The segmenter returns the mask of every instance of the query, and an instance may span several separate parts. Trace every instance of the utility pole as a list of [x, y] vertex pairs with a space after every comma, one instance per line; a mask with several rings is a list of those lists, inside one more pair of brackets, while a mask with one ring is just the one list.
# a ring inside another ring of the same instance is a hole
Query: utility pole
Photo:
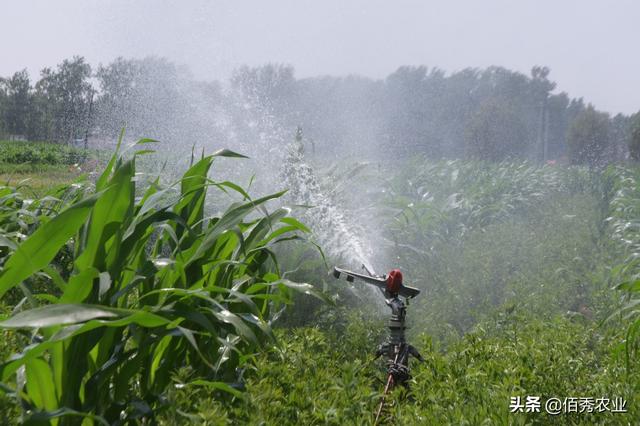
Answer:
[[544, 165], [549, 160], [548, 149], [548, 138], [549, 116], [549, 112], [547, 107], [548, 97], [548, 93], [545, 92], [542, 104], [542, 157], [543, 155], [542, 161]]
[[548, 81], [547, 77], [549, 73], [549, 69], [546, 67], [534, 66], [531, 72], [531, 77], [535, 86], [536, 90], [534, 91], [540, 93], [540, 102], [539, 125], [537, 137], [537, 141], [536, 158], [544, 164], [549, 159], [548, 146], [548, 125], [549, 119], [548, 104], [549, 92], [555, 88], [555, 83]]
[[88, 140], [91, 124], [91, 117], [92, 111], [93, 99], [95, 92], [93, 89], [89, 89], [90, 96], [89, 99], [88, 116], [87, 114], [86, 128], [84, 140], [84, 146], [85, 156], [88, 149]]
[[547, 105], [548, 101], [548, 93], [544, 92], [540, 101], [539, 108], [539, 123], [537, 135], [537, 159], [544, 165], [549, 158], [548, 151], [548, 130], [549, 114]]

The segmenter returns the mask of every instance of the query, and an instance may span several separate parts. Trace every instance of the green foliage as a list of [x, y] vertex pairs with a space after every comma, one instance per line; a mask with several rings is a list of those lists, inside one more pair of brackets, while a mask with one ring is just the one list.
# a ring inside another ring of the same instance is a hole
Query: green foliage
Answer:
[[611, 271], [618, 288], [623, 292], [622, 302], [623, 306], [616, 313], [628, 326], [625, 345], [628, 367], [635, 366], [640, 345], [640, 219], [640, 176], [640, 170], [621, 167], [610, 166], [606, 171], [605, 178], [608, 182], [607, 191], [605, 195], [609, 201], [608, 217], [604, 220], [608, 223], [608, 230], [614, 244], [622, 253], [622, 261]]
[[[638, 416], [638, 370], [625, 370], [624, 332], [628, 322], [603, 321], [618, 305], [611, 287], [618, 280], [611, 266], [624, 259], [609, 243], [608, 226], [601, 226], [610, 206], [606, 179], [584, 168], [533, 167], [527, 164], [460, 162], [431, 163], [419, 160], [403, 169], [386, 186], [388, 213], [384, 227], [395, 240], [392, 248], [412, 285], [418, 285], [424, 292], [409, 308], [410, 339], [426, 358], [425, 364], [413, 364], [412, 396], [408, 399], [400, 388], [391, 395], [384, 420], [389, 424], [627, 424]], [[385, 325], [380, 321], [372, 322], [371, 315], [384, 318], [387, 313], [367, 305], [368, 316], [346, 316], [335, 312], [313, 317], [315, 328], [281, 330], [281, 348], [259, 358], [256, 369], [246, 372], [248, 395], [230, 404], [216, 403], [185, 388], [169, 396], [173, 403], [163, 420], [168, 424], [218, 418], [222, 424], [370, 424], [382, 389], [383, 365], [370, 362]], [[628, 414], [596, 413], [553, 417], [543, 413], [509, 413], [510, 397], [524, 396], [559, 397], [625, 398]], [[619, 210], [634, 217], [635, 213], [626, 205]], [[636, 230], [634, 226], [625, 227], [626, 233]], [[636, 194], [628, 194], [629, 199], [640, 199]]]
[[[299, 125], [306, 130], [314, 152], [322, 156], [351, 152], [362, 155], [361, 146], [373, 147], [371, 151], [408, 158], [417, 152], [435, 158], [460, 158], [468, 155], [488, 159], [540, 159], [540, 142], [545, 139], [548, 158], [561, 159], [567, 152], [567, 132], [585, 113], [586, 107], [581, 99], [569, 99], [566, 93], [551, 94], [556, 85], [549, 79], [549, 68], [537, 66], [528, 75], [493, 65], [484, 69], [468, 68], [449, 74], [438, 68], [403, 66], [380, 81], [357, 76], [295, 79], [293, 67], [269, 64], [259, 67], [240, 67], [228, 81], [228, 92], [219, 81], [193, 81], [179, 67], [163, 58], [117, 59], [98, 68], [94, 74], [84, 58], [75, 56], [51, 68], [42, 68], [39, 80], [32, 84], [24, 70], [0, 81], [0, 134], [25, 136], [29, 139], [64, 142], [90, 134], [112, 138], [124, 124], [135, 135], [149, 135], [173, 143], [179, 134], [182, 143], [199, 143], [202, 129], [215, 140], [231, 131], [241, 140], [256, 140], [266, 134], [286, 138], [281, 129], [292, 129]], [[615, 140], [617, 152], [613, 156], [609, 145], [602, 147], [600, 142], [587, 148], [589, 160], [601, 163], [624, 158], [630, 140], [624, 124]], [[224, 128], [214, 124], [207, 117], [222, 112], [229, 119]], [[574, 154], [582, 156], [583, 145], [579, 143]]]
[[[61, 207], [36, 219], [41, 223], [28, 227], [28, 235], [10, 239], [14, 229], [2, 229], [8, 242], [0, 276], [0, 295], [43, 274], [58, 291], [33, 295], [23, 286], [28, 303], [20, 302], [14, 314], [0, 323], [1, 328], [23, 330], [26, 337], [21, 351], [0, 366], [3, 387], [23, 404], [25, 421], [49, 420], [65, 424], [80, 415], [110, 424], [153, 417], [162, 404], [173, 373], [188, 364], [193, 370], [193, 384], [215, 391], [238, 393], [227, 384], [237, 380], [235, 368], [245, 364], [256, 350], [273, 339], [269, 321], [275, 309], [289, 302], [291, 289], [315, 295], [309, 284], [296, 284], [279, 277], [273, 247], [282, 239], [299, 238], [305, 227], [287, 217], [287, 210], [281, 208], [269, 213], [262, 206], [282, 192], [254, 200], [233, 183], [209, 181], [207, 174], [216, 156], [239, 156], [229, 151], [221, 151], [194, 163], [179, 182], [180, 190], [160, 187], [157, 179], [146, 188], [137, 188], [136, 156], [128, 159], [113, 157], [95, 185], [95, 191], [82, 192], [70, 200], [57, 200]], [[230, 205], [220, 216], [209, 217], [204, 212], [209, 188], [239, 192], [245, 200]], [[19, 218], [34, 212], [21, 210], [20, 199], [12, 189], [4, 189], [7, 227], [23, 226]], [[53, 261], [66, 249], [70, 254], [68, 276], [64, 276]]]
[[[167, 188], [133, 175], [139, 168], [136, 156], [129, 160], [114, 158], [93, 189], [85, 182], [32, 201], [13, 188], [0, 189], [0, 289], [5, 289], [38, 270], [4, 295], [3, 319], [3, 380], [0, 410], [15, 421], [61, 416], [60, 422], [70, 422], [87, 412], [101, 416], [93, 421], [157, 421], [162, 424], [370, 424], [383, 387], [384, 364], [373, 360], [375, 349], [384, 338], [386, 309], [373, 303], [354, 308], [356, 297], [349, 297], [344, 285], [322, 280], [326, 271], [322, 257], [297, 241], [306, 228], [280, 210], [255, 209], [267, 199], [250, 200], [242, 188], [206, 178], [214, 158], [208, 156], [192, 166], [177, 184]], [[638, 169], [631, 167], [610, 167], [604, 174], [585, 167], [536, 167], [528, 163], [463, 161], [433, 162], [418, 158], [392, 171], [377, 169], [376, 176], [390, 176], [375, 194], [377, 219], [395, 264], [403, 269], [406, 280], [424, 291], [409, 307], [409, 338], [427, 360], [424, 364], [414, 363], [410, 396], [400, 388], [390, 395], [383, 422], [391, 424], [629, 424], [640, 416], [637, 358], [640, 227]], [[626, 398], [628, 414], [599, 413], [553, 416], [542, 413], [509, 413], [510, 397], [528, 395], [546, 397]], [[321, 284], [336, 296], [338, 308], [317, 305], [304, 298], [294, 312], [282, 310], [291, 299], [290, 287], [309, 293], [312, 288], [293, 284], [284, 278]], [[207, 217], [213, 188], [237, 192], [243, 200], [216, 217]], [[335, 179], [325, 184], [343, 198], [362, 188], [347, 183], [339, 189]], [[343, 204], [359, 213], [367, 210], [359, 199]], [[280, 315], [279, 327], [271, 334], [272, 321]]]
[[[424, 335], [415, 342], [426, 363], [414, 363], [410, 398], [399, 388], [389, 398], [383, 424], [575, 424], [579, 422], [593, 424], [625, 424], [638, 415], [638, 386], [625, 379], [624, 366], [608, 356], [613, 340], [596, 327], [561, 318], [555, 318], [544, 321], [518, 311], [500, 312], [443, 352], [439, 349]], [[312, 328], [282, 330], [278, 333], [279, 347], [258, 358], [256, 369], [247, 372], [247, 396], [230, 404], [210, 400], [197, 390], [181, 387], [170, 395], [172, 406], [162, 417], [165, 424], [183, 424], [210, 419], [211, 424], [372, 424], [382, 387], [383, 363], [373, 361], [373, 353], [380, 336], [371, 333], [383, 325], [360, 315], [349, 315], [346, 328], [337, 330]], [[628, 414], [598, 413], [552, 417], [544, 413], [509, 413], [510, 397], [540, 396], [545, 400], [550, 397], [593, 396], [624, 397], [627, 402]]]
[[[542, 320], [517, 311], [500, 313], [496, 318], [483, 324], [448, 349], [443, 356], [425, 347], [427, 363], [416, 366], [414, 392], [415, 404], [398, 404], [391, 413], [397, 422], [403, 424], [418, 424], [427, 419], [436, 424], [560, 424], [625, 424], [638, 415], [637, 384], [625, 377], [623, 365], [610, 357], [606, 350], [612, 349], [614, 340], [607, 336], [596, 326], [585, 326], [567, 319], [555, 318]], [[508, 405], [511, 396], [542, 396], [543, 401], [551, 397], [623, 397], [627, 402], [628, 414], [597, 413], [552, 417], [544, 413], [509, 413]]]
[[[246, 372], [248, 395], [227, 407], [217, 404], [207, 410], [225, 411], [229, 424], [343, 424], [345, 420], [358, 424], [369, 417], [379, 395], [375, 378], [376, 370], [368, 345], [382, 337], [375, 332], [383, 324], [366, 321], [363, 315], [349, 315], [347, 321], [342, 314], [342, 320], [338, 330], [326, 322], [322, 328], [311, 328], [279, 330], [277, 334], [280, 345], [258, 358], [256, 368]], [[202, 416], [202, 403], [192, 396], [194, 391], [182, 390], [171, 395], [172, 407], [164, 419], [167, 424], [184, 423], [192, 416]]]
[[71, 59], [66, 59], [54, 70], [46, 67], [41, 71], [39, 80], [32, 86], [26, 70], [17, 72], [10, 78], [0, 80], [0, 132], [33, 140], [43, 140], [65, 142], [84, 136], [91, 126], [89, 113], [93, 92], [89, 79], [91, 75], [91, 68], [82, 57], [75, 56]]
[[87, 157], [87, 153], [83, 150], [64, 145], [42, 142], [30, 142], [18, 141], [14, 142], [6, 141], [0, 141], [0, 163], [5, 163], [19, 165], [31, 164], [34, 165], [73, 165], [83, 162]]
[[[31, 87], [28, 73], [25, 68], [24, 70], [16, 72], [13, 76], [4, 80], [5, 91], [6, 91], [5, 107], [0, 109], [0, 121], [4, 122], [5, 131], [10, 134], [15, 135], [27, 135], [30, 116], [32, 110], [31, 99]], [[0, 78], [0, 87], [3, 82]]]
[[[16, 424], [18, 421], [20, 413], [20, 407], [15, 403], [17, 402], [6, 393], [0, 390], [0, 411], [3, 415], [3, 417], [0, 421], [1, 424]], [[20, 346], [18, 336], [10, 330], [0, 330], [0, 337], [2, 344], [0, 344], [0, 359], [4, 360], [9, 358], [12, 353], [18, 351]], [[0, 305], [0, 315], [5, 316], [10, 315], [10, 309], [1, 304]]]
[[578, 115], [569, 128], [567, 138], [567, 145], [569, 149], [569, 156], [572, 164], [585, 164], [593, 166], [605, 163], [603, 155], [610, 143], [610, 119], [608, 114], [596, 111], [594, 107], [590, 105], [587, 109], [583, 111]]
[[[616, 180], [634, 188], [624, 193], [617, 187], [606, 189], [610, 178], [578, 168], [533, 167], [523, 164], [481, 165], [477, 163], [454, 162], [430, 164], [418, 161], [390, 182], [388, 203], [393, 209], [395, 221], [386, 226], [394, 243], [391, 250], [398, 255], [399, 265], [410, 274], [409, 279], [423, 289], [425, 295], [416, 302], [422, 313], [414, 322], [414, 327], [443, 341], [455, 341], [498, 307], [518, 307], [544, 316], [565, 313], [590, 320], [607, 318], [618, 306], [616, 295], [608, 289], [622, 280], [610, 267], [622, 263], [616, 270], [625, 272], [638, 263], [633, 258], [638, 251], [635, 203], [639, 198], [633, 178], [621, 176]], [[608, 244], [608, 229], [613, 230], [617, 240], [635, 244], [626, 248], [626, 256]], [[630, 318], [638, 313], [632, 296], [624, 311]], [[636, 336], [637, 322], [622, 322], [629, 327], [629, 337]], [[624, 281], [629, 289], [637, 278], [627, 273]], [[604, 236], [604, 245], [596, 244]], [[608, 192], [619, 197], [612, 200]], [[628, 349], [635, 347], [629, 339]]]
[[34, 98], [36, 117], [33, 121], [30, 139], [67, 142], [79, 137], [83, 137], [91, 126], [89, 113], [94, 91], [89, 80], [91, 76], [91, 67], [82, 56], [75, 56], [71, 59], [64, 59], [55, 70], [47, 67], [41, 71], [41, 79], [35, 84]]
[[528, 139], [527, 129], [521, 118], [509, 103], [503, 99], [488, 99], [474, 114], [466, 128], [466, 157], [475, 158], [482, 160], [497, 161], [525, 156]]
[[[95, 103], [96, 122], [101, 124], [95, 131], [107, 136], [115, 135], [125, 125], [130, 135], [150, 135], [167, 142], [173, 139], [172, 135], [180, 134], [181, 143], [187, 145], [190, 139], [194, 144], [200, 142], [199, 132], [206, 128], [209, 137], [214, 137], [213, 130], [204, 123], [197, 123], [192, 120], [196, 110], [184, 111], [184, 102], [193, 103], [196, 98], [203, 101], [197, 108], [201, 113], [204, 105], [212, 101], [211, 94], [217, 95], [207, 83], [198, 82], [195, 93], [183, 85], [179, 78], [179, 67], [164, 58], [150, 56], [140, 59], [125, 59], [120, 57], [106, 65], [100, 65], [94, 75], [100, 90]], [[149, 105], [153, 105], [153, 113], [149, 112]]]

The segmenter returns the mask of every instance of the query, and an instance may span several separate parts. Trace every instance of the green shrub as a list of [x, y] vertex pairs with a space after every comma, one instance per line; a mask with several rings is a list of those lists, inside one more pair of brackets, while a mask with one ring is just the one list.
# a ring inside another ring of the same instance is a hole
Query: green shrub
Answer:
[[0, 141], [0, 163], [19, 164], [61, 165], [71, 165], [79, 163], [85, 160], [89, 154], [94, 156], [94, 152], [88, 153], [81, 149], [59, 144], [44, 142]]
[[[425, 359], [424, 363], [412, 362], [411, 394], [401, 389], [394, 390], [387, 400], [382, 424], [412, 425], [429, 424], [616, 424], [625, 425], [638, 416], [638, 376], [625, 377], [624, 364], [608, 353], [615, 348], [616, 338], [603, 329], [567, 318], [557, 317], [542, 321], [528, 313], [516, 311], [498, 313], [445, 350], [441, 350], [425, 335], [415, 339], [414, 343]], [[382, 330], [382, 324], [353, 313], [345, 316], [346, 327], [337, 330], [308, 327], [277, 331], [280, 346], [258, 357], [256, 367], [247, 371], [247, 393], [240, 399], [225, 403], [214, 401], [197, 389], [179, 386], [170, 393], [171, 406], [161, 417], [163, 424], [186, 424], [209, 421], [213, 424], [372, 424], [384, 383], [384, 362], [374, 360], [375, 349], [382, 336], [371, 331]], [[541, 396], [543, 401], [551, 397], [625, 398], [628, 413], [596, 413], [568, 414], [555, 417], [542, 413], [509, 413], [510, 397]]]

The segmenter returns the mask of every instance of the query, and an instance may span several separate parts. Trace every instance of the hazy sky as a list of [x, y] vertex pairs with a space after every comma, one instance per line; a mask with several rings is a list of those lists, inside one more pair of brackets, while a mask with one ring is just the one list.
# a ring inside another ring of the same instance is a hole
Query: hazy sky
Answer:
[[288, 63], [295, 67], [297, 76], [358, 74], [378, 78], [384, 77], [402, 65], [437, 66], [447, 71], [498, 65], [528, 73], [533, 64], [548, 65], [559, 89], [577, 97], [581, 96], [604, 111], [631, 113], [640, 109], [640, 0], [555, 0], [381, 1], [367, 0], [263, 1], [57, 0], [0, 0], [0, 76], [6, 76], [26, 66], [35, 76], [43, 66], [52, 66], [75, 54], [83, 55], [93, 64], [108, 62], [117, 56], [134, 57], [160, 55], [188, 65], [196, 77], [206, 79], [227, 77], [233, 68], [243, 64], [258, 65], [270, 62]]

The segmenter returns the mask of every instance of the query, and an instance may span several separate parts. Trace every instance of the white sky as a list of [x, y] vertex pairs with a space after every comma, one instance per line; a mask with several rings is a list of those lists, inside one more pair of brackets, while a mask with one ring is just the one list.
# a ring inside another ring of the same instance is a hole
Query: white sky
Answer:
[[79, 53], [93, 64], [108, 62], [117, 56], [136, 57], [159, 55], [188, 65], [198, 79], [226, 78], [233, 68], [243, 64], [258, 65], [272, 61], [294, 65], [298, 77], [326, 74], [338, 75], [357, 74], [378, 78], [384, 77], [402, 65], [427, 65], [453, 72], [469, 66], [478, 67], [498, 65], [528, 73], [533, 65], [547, 65], [560, 90], [593, 103], [600, 109], [613, 113], [631, 113], [640, 110], [640, 0], [444, 0], [435, 1], [315, 0], [225, 1], [107, 0], [0, 0], [0, 76], [7, 76], [26, 66], [35, 76], [42, 67], [55, 65], [63, 59]]

